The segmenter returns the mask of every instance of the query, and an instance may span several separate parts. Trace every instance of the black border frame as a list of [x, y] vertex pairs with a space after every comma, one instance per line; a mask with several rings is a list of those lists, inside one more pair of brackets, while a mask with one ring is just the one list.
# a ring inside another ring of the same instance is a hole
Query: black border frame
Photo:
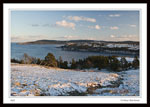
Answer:
[[[150, 89], [148, 85], [150, 84], [149, 81], [150, 77], [149, 79], [148, 76], [150, 73], [148, 72], [149, 70], [148, 65], [150, 65], [150, 63], [148, 63], [148, 62], [150, 58], [148, 55], [149, 55], [148, 46], [149, 41], [148, 41], [150, 37], [148, 36], [150, 33], [149, 34], [150, 30], [148, 28], [150, 28], [149, 25], [150, 27], [149, 23], [150, 21], [148, 19], [150, 19], [150, 15], [149, 17], [150, 11], [150, 1], [148, 0], [136, 0], [136, 2], [134, 2], [130, 0], [111, 0], [113, 1], [109, 0], [109, 1], [107, 0], [109, 2], [106, 2], [106, 0], [101, 1], [103, 0], [99, 0], [101, 2], [97, 2], [98, 0], [97, 1], [93, 2], [87, 2], [87, 0], [85, 0], [85, 2], [84, 1], [76, 0], [76, 2], [71, 2], [68, 0], [61, 0], [64, 2], [59, 2], [48, 0], [50, 1], [46, 0], [38, 0], [39, 1], [35, 0], [2, 0], [2, 2], [0, 4], [0, 8], [1, 24], [0, 22], [1, 30], [1, 38], [2, 36], [0, 44], [2, 50], [3, 50], [5, 46], [3, 46], [3, 4], [7, 3], [112, 3], [112, 4], [115, 3], [132, 3], [130, 4], [135, 3], [145, 3], [147, 4], [147, 104], [150, 104], [150, 95], [149, 97], [150, 92], [149, 91]], [[1, 99], [2, 103], [4, 103], [3, 100], [3, 71], [1, 71], [1, 86], [2, 84], [1, 89], [2, 89], [1, 92], [1, 97], [2, 95]], [[4, 66], [2, 61], [5, 60], [3, 56], [3, 52], [0, 53], [3, 58], [3, 60], [1, 60], [1, 68], [3, 69]], [[56, 103], [45, 103], [48, 104], [58, 104]], [[87, 104], [85, 103], [75, 103], [78, 104]], [[27, 103], [20, 103], [23, 104], [29, 104]], [[92, 103], [95, 104], [100, 104], [100, 103]], [[36, 104], [34, 103], [28, 103], [31, 104]], [[123, 104], [127, 104], [125, 103], [120, 103]], [[10, 103], [13, 104], [15, 103]], [[101, 103], [101, 105], [102, 104], [104, 103]], [[61, 104], [60, 102], [59, 104]], [[67, 102], [66, 104], [68, 104]], [[74, 104], [73, 102], [72, 104]]]

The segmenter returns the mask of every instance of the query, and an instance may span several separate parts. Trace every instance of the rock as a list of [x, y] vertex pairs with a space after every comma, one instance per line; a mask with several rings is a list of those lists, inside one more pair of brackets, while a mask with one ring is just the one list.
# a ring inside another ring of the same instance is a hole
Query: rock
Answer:
[[22, 85], [18, 82], [13, 83], [17, 86], [18, 86]]
[[21, 84], [24, 86], [27, 86], [27, 84], [25, 83]]

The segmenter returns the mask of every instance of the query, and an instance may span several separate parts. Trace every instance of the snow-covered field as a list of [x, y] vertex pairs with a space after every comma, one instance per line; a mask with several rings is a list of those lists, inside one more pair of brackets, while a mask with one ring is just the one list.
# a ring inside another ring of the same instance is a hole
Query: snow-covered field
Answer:
[[140, 80], [139, 82], [139, 69], [137, 70], [133, 70], [123, 71], [119, 73], [118, 73], [121, 77], [122, 75], [122, 82], [119, 86], [119, 87], [114, 88], [108, 87], [95, 90], [95, 94], [94, 94], [95, 96], [99, 95], [104, 96], [139, 96], [139, 86], [140, 88], [139, 84]]
[[11, 69], [11, 95], [14, 96], [75, 96], [81, 96], [85, 95], [92, 96], [102, 96], [109, 95], [107, 96], [124, 95], [139, 95], [139, 70], [131, 70], [118, 73], [114, 73], [104, 70], [97, 72], [83, 72], [79, 71], [69, 70], [54, 68], [46, 68], [41, 66], [35, 65], [28, 65], [12, 64]]

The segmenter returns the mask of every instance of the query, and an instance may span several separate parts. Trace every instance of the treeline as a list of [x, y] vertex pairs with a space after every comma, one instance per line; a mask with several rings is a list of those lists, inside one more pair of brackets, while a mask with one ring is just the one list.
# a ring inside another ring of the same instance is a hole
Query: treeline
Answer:
[[135, 69], [139, 68], [139, 60], [136, 56], [132, 62], [128, 62], [125, 57], [121, 57], [120, 61], [119, 59], [118, 61], [117, 57], [113, 56], [90, 56], [82, 60], [81, 59], [78, 61], [76, 61], [72, 60], [72, 65], [71, 63], [72, 68], [86, 69], [93, 68], [98, 68], [99, 70], [104, 69], [106, 69], [110, 71], [121, 71], [130, 69], [134, 68]]
[[117, 72], [130, 69], [135, 69], [139, 68], [139, 60], [136, 56], [132, 62], [128, 62], [125, 57], [121, 57], [121, 58], [119, 61], [117, 57], [113, 56], [90, 56], [84, 59], [80, 59], [77, 61], [76, 62], [73, 58], [72, 60], [69, 64], [68, 61], [63, 61], [61, 55], [58, 60], [55, 57], [52, 53], [48, 53], [46, 57], [45, 55], [45, 59], [42, 59], [29, 56], [25, 53], [22, 58], [21, 60], [11, 59], [11, 62], [23, 64], [35, 64], [47, 66], [53, 67], [57, 67], [67, 69], [81, 69], [98, 68], [99, 70], [104, 69], [106, 69], [110, 71], [115, 71]]

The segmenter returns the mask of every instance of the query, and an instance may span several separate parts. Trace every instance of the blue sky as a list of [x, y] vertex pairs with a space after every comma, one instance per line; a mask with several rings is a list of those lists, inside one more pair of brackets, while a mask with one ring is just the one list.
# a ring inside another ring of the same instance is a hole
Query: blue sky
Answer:
[[57, 40], [76, 40], [80, 39], [97, 40], [121, 41], [129, 40], [138, 41], [139, 41], [139, 11], [89, 11], [85, 10], [87, 11], [11, 11], [11, 38], [12, 42], [22, 42], [38, 40], [42, 39]]

